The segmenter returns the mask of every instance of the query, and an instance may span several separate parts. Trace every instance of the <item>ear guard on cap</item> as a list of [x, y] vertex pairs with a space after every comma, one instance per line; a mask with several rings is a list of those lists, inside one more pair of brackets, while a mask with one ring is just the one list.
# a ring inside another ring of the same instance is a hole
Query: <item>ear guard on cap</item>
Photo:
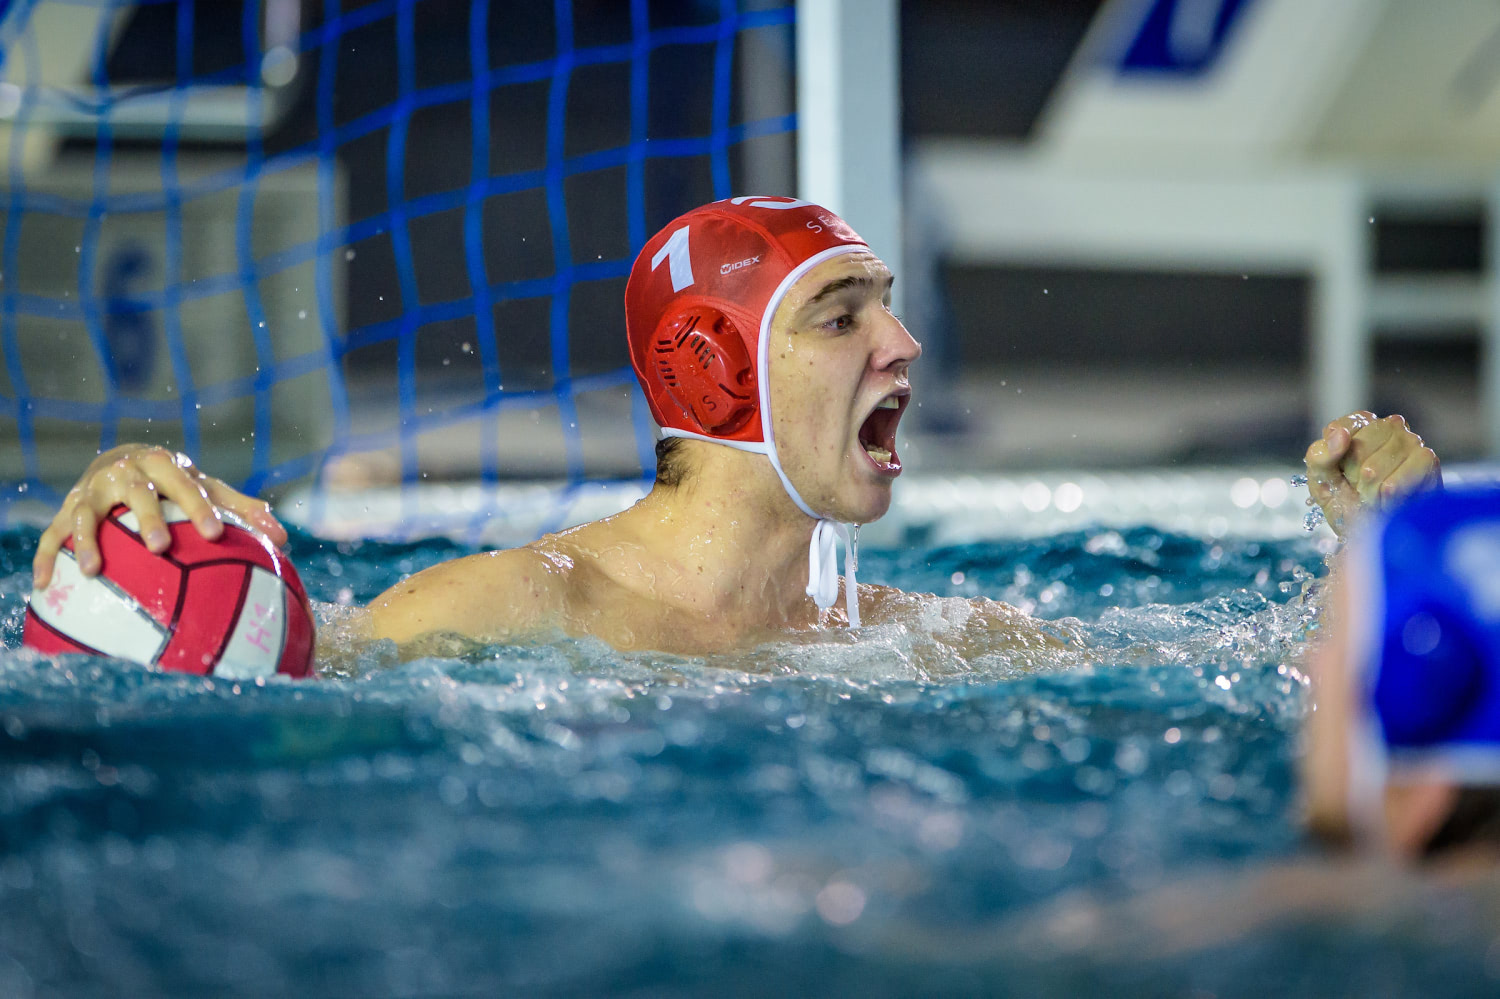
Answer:
[[709, 306], [668, 313], [658, 325], [652, 340], [653, 360], [669, 394], [705, 435], [729, 435], [743, 427], [756, 412], [757, 398], [754, 367], [742, 337], [728, 316]]

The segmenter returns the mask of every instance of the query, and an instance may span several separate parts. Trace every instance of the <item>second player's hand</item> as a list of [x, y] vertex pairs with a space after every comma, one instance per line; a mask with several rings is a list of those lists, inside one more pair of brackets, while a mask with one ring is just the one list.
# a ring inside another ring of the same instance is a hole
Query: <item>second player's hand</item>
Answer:
[[58, 550], [71, 537], [79, 570], [88, 577], [96, 574], [101, 566], [97, 540], [98, 524], [116, 504], [125, 504], [136, 514], [144, 544], [155, 553], [165, 552], [172, 541], [159, 505], [166, 499], [178, 504], [204, 538], [215, 539], [223, 533], [218, 507], [232, 512], [263, 531], [277, 546], [286, 543], [287, 532], [272, 514], [267, 503], [241, 493], [198, 469], [186, 455], [159, 447], [128, 443], [101, 454], [93, 461], [67, 495], [60, 510], [41, 537], [33, 563], [35, 587], [44, 588], [50, 581]]
[[1310, 494], [1324, 512], [1328, 524], [1342, 538], [1362, 507], [1377, 507], [1398, 496], [1420, 489], [1441, 485], [1440, 463], [1434, 453], [1398, 414], [1381, 418], [1362, 410], [1329, 423], [1322, 436], [1309, 447], [1305, 456]]

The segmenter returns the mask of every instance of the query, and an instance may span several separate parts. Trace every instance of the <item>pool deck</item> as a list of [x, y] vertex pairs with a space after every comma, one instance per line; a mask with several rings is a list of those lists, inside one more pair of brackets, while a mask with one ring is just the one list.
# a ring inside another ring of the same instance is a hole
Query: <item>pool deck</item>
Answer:
[[[1012, 473], [1061, 468], [1127, 469], [1298, 462], [1314, 431], [1303, 371], [1286, 366], [1216, 366], [1187, 362], [1173, 366], [984, 368], [947, 375], [934, 368], [916, 368], [913, 377], [915, 399], [901, 426], [898, 450], [908, 471], [925, 473], [989, 472]], [[1394, 374], [1378, 385], [1381, 411], [1404, 411], [1447, 463], [1482, 458], [1478, 393], [1471, 371], [1438, 370]], [[586, 474], [598, 478], [628, 478], [640, 474], [640, 444], [633, 429], [630, 392], [624, 388], [581, 394], [575, 399], [579, 449]], [[565, 419], [555, 407], [500, 412], [493, 436], [503, 479], [567, 478]], [[478, 477], [481, 436], [477, 422], [444, 427], [415, 439], [417, 463], [430, 481], [460, 481]], [[389, 485], [399, 478], [401, 461], [394, 449], [352, 455], [332, 465], [324, 480], [335, 489]], [[396, 426], [388, 385], [351, 386], [351, 423], [367, 430]]]
[[[944, 384], [936, 371], [915, 374], [915, 406], [901, 425], [900, 451], [907, 469], [890, 516], [864, 529], [867, 542], [885, 544], [1055, 532], [1089, 524], [1154, 524], [1191, 534], [1281, 536], [1302, 531], [1306, 492], [1289, 484], [1311, 435], [1304, 379], [1295, 368], [1173, 368], [968, 371]], [[455, 427], [420, 445], [426, 481], [403, 491], [394, 452], [353, 456], [331, 470], [324, 491], [300, 490], [282, 500], [283, 515], [320, 533], [342, 537], [453, 534], [495, 545], [522, 543], [545, 531], [616, 512], [640, 496], [638, 450], [620, 397], [579, 397], [586, 467], [604, 481], [569, 489], [560, 456], [565, 448], [555, 415], [517, 414], [527, 432], [499, 434], [501, 466], [511, 478], [488, 487], [476, 483], [477, 428]], [[1400, 381], [1398, 403], [1443, 457], [1449, 471], [1480, 454], [1477, 391], [1460, 373], [1427, 372]]]
[[[914, 389], [921, 406], [903, 426], [903, 458], [914, 471], [974, 471], [1019, 472], [1062, 467], [1109, 469], [1299, 462], [1313, 431], [1303, 372], [1295, 368], [1182, 366], [1173, 368], [1099, 369], [1019, 368], [1007, 371], [985, 370], [962, 374], [951, 382], [947, 398], [930, 373], [916, 373]], [[1404, 412], [1446, 462], [1479, 460], [1483, 451], [1477, 387], [1463, 372], [1409, 373], [1382, 392], [1381, 410]]]

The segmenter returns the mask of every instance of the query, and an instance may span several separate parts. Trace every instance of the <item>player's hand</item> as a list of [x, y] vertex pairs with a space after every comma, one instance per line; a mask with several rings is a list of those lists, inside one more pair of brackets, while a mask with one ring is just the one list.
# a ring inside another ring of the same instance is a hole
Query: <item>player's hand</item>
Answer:
[[1362, 410], [1329, 423], [1320, 439], [1312, 443], [1305, 455], [1309, 489], [1335, 533], [1342, 538], [1362, 507], [1375, 507], [1414, 490], [1441, 486], [1440, 464], [1435, 452], [1424, 444], [1420, 436], [1409, 429], [1403, 416], [1375, 417], [1373, 413]]
[[159, 554], [170, 548], [171, 536], [162, 515], [160, 503], [169, 499], [181, 508], [205, 539], [217, 539], [224, 531], [218, 508], [230, 511], [260, 529], [278, 546], [285, 544], [288, 535], [265, 502], [242, 494], [198, 469], [186, 455], [156, 446], [125, 444], [98, 455], [66, 497], [61, 508], [41, 537], [33, 563], [35, 587], [44, 589], [50, 581], [57, 553], [65, 541], [71, 536], [78, 567], [85, 576], [96, 575], [102, 566], [96, 537], [99, 523], [116, 504], [126, 504], [137, 516], [143, 541], [149, 550]]

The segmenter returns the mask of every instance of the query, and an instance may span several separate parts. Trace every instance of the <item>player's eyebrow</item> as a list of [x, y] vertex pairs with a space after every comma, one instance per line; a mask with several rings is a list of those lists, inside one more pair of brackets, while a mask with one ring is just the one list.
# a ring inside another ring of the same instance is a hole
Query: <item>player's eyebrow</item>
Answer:
[[[824, 286], [806, 303], [806, 307], [812, 307], [831, 296], [850, 288], [873, 286], [874, 282], [868, 275], [849, 275], [844, 277], [831, 281]], [[889, 289], [894, 281], [894, 275], [889, 275], [885, 278], [883, 291]]]

